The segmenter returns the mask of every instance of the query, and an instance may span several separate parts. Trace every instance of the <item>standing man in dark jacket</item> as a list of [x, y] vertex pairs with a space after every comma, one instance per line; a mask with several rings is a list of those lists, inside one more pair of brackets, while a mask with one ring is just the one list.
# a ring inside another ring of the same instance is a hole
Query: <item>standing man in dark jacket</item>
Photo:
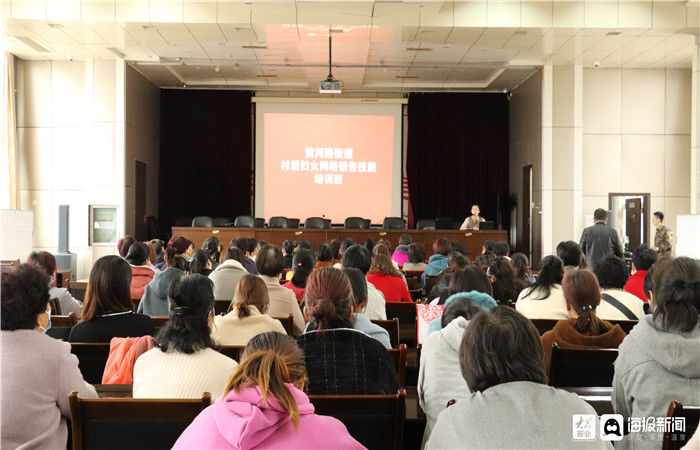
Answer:
[[594, 225], [585, 228], [582, 234], [580, 242], [580, 246], [587, 260], [589, 266], [594, 272], [598, 263], [608, 256], [614, 255], [622, 258], [622, 250], [618, 234], [613, 228], [607, 225], [607, 212], [603, 209], [599, 208], [594, 211]]

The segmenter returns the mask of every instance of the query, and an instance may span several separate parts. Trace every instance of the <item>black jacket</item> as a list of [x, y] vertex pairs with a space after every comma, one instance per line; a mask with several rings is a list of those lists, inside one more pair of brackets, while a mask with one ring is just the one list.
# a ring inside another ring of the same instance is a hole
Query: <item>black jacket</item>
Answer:
[[622, 250], [618, 234], [614, 229], [603, 222], [598, 222], [584, 229], [581, 237], [580, 244], [582, 250], [587, 259], [588, 265], [591, 270], [595, 270], [598, 263], [607, 256], [614, 255], [622, 258]]
[[72, 328], [69, 337], [69, 342], [102, 343], [109, 343], [113, 337], [138, 337], [155, 334], [155, 327], [150, 317], [140, 314], [129, 312], [128, 313], [109, 316], [96, 317], [91, 320], [79, 323]]
[[308, 377], [306, 390], [309, 395], [378, 395], [395, 394], [399, 387], [398, 379], [394, 365], [387, 351], [382, 344], [360, 331], [345, 328], [306, 332], [297, 338], [297, 342], [304, 352]]

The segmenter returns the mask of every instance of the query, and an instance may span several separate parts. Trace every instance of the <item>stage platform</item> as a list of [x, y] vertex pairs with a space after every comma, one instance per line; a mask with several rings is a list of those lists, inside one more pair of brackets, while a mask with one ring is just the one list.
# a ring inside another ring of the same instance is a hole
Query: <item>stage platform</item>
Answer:
[[252, 237], [280, 246], [284, 240], [308, 240], [316, 247], [320, 244], [335, 239], [351, 238], [360, 243], [364, 243], [366, 239], [388, 239], [394, 248], [398, 243], [399, 236], [404, 233], [412, 235], [413, 242], [421, 242], [425, 247], [428, 256], [432, 254], [432, 244], [438, 237], [444, 237], [452, 241], [461, 241], [467, 249], [472, 260], [481, 253], [482, 242], [489, 239], [494, 241], [507, 240], [507, 232], [503, 230], [425, 230], [405, 229], [401, 230], [369, 229], [346, 229], [341, 227], [324, 229], [286, 228], [238, 228], [216, 227], [172, 227], [172, 234], [183, 236], [193, 241], [195, 248], [198, 249], [206, 239], [212, 236], [218, 237], [224, 249], [234, 237]]

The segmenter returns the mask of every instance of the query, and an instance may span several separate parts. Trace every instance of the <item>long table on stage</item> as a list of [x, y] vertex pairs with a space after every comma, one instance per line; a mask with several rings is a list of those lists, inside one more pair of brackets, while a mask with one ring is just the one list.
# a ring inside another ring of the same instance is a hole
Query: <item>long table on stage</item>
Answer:
[[411, 235], [414, 242], [421, 242], [425, 247], [428, 255], [432, 254], [432, 244], [438, 237], [444, 237], [452, 241], [461, 241], [467, 249], [472, 260], [480, 253], [483, 242], [490, 239], [494, 241], [507, 240], [506, 230], [417, 230], [413, 229], [395, 230], [387, 230], [378, 228], [364, 229], [346, 229], [341, 227], [324, 229], [286, 228], [237, 228], [215, 227], [172, 227], [173, 236], [178, 235], [188, 238], [194, 243], [195, 248], [200, 248], [203, 242], [208, 238], [214, 236], [218, 237], [224, 249], [234, 237], [253, 237], [258, 241], [262, 240], [280, 246], [284, 240], [298, 241], [303, 240], [308, 240], [316, 247], [322, 243], [335, 239], [351, 238], [359, 243], [363, 243], [368, 239], [382, 239], [389, 240], [394, 247], [398, 244], [399, 236], [405, 233]]

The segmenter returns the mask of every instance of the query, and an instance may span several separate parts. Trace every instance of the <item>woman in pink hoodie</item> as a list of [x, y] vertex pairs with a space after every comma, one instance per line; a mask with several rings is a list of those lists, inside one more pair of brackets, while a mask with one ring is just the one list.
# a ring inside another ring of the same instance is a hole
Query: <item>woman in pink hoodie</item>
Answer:
[[286, 335], [274, 332], [260, 334], [250, 340], [241, 356], [241, 362], [227, 382], [224, 395], [198, 415], [174, 445], [174, 449], [212, 449], [216, 448], [251, 449], [270, 449], [274, 448], [297, 449], [318, 449], [323, 448], [346, 449], [360, 449], [364, 447], [352, 438], [343, 424], [335, 418], [314, 414], [314, 408], [306, 394], [302, 390], [307, 378], [304, 355], [294, 340]]

